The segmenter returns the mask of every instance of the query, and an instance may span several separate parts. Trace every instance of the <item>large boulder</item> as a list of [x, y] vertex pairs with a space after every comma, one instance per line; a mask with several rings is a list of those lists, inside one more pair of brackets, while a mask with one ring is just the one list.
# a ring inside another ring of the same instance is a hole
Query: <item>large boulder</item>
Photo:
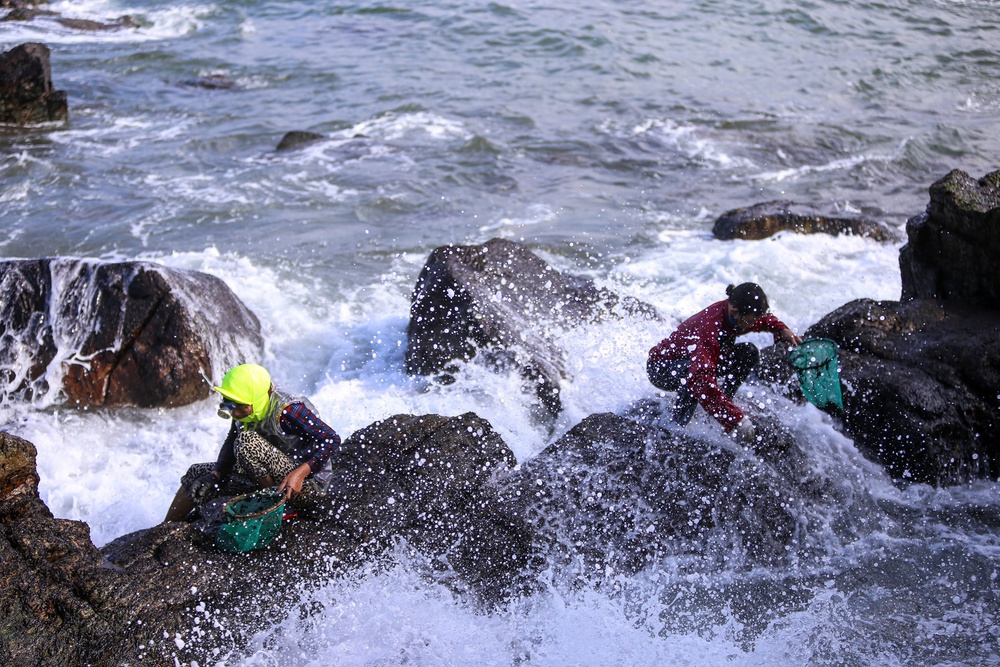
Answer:
[[868, 237], [880, 242], [893, 242], [899, 240], [899, 234], [891, 227], [884, 223], [860, 216], [844, 216], [826, 213], [816, 206], [788, 201], [776, 200], [756, 204], [752, 206], [728, 211], [719, 217], [713, 227], [713, 235], [720, 240], [742, 239], [747, 240], [758, 240], [772, 236], [780, 231], [791, 231], [802, 234], [826, 233], [835, 236], [845, 234]]
[[0, 123], [22, 125], [66, 121], [68, 117], [68, 106], [66, 92], [54, 89], [51, 77], [50, 52], [49, 47], [39, 43], [26, 43], [0, 54]]
[[89, 528], [85, 523], [55, 519], [38, 497], [38, 477], [35, 465], [36, 451], [31, 443], [4, 433], [0, 433], [0, 599], [0, 663], [12, 666], [71, 665], [83, 664], [81, 657], [101, 646], [113, 645], [112, 629], [101, 613], [102, 607], [114, 601], [113, 570], [102, 568], [102, 555], [90, 540]]
[[825, 520], [816, 510], [821, 504], [830, 507], [844, 500], [834, 485], [811, 469], [795, 437], [770, 416], [753, 412], [759, 435], [752, 448], [745, 450], [727, 437], [698, 435], [686, 430], [665, 427], [664, 404], [646, 400], [624, 415], [593, 414], [522, 466], [505, 481], [504, 501], [533, 523], [552, 566], [586, 579], [607, 577], [611, 573], [634, 573], [670, 557], [682, 559], [697, 555], [702, 562], [724, 561], [731, 567], [775, 566], [803, 556], [821, 546]]
[[285, 522], [275, 541], [262, 550], [241, 554], [226, 553], [213, 546], [220, 500], [203, 509], [196, 521], [167, 523], [120, 537], [98, 551], [90, 541], [87, 524], [54, 519], [38, 496], [33, 446], [25, 441], [0, 433], [0, 561], [3, 565], [0, 599], [0, 663], [13, 667], [52, 665], [111, 667], [127, 664], [160, 666], [233, 663], [255, 635], [271, 630], [290, 614], [304, 618], [326, 611], [311, 591], [369, 562], [383, 562], [403, 547], [426, 557], [428, 575], [488, 605], [509, 594], [527, 564], [533, 542], [530, 527], [502, 511], [493, 480], [511, 468], [515, 457], [487, 422], [470, 413], [458, 417], [397, 415], [359, 431], [345, 441], [345, 452], [336, 459], [330, 497], [318, 507]]
[[172, 269], [145, 262], [105, 263], [63, 258], [0, 261], [0, 392], [29, 399], [61, 397], [70, 403], [85, 405], [181, 406], [209, 396], [211, 378], [219, 378], [232, 365], [259, 358], [263, 343], [258, 320], [220, 279], [202, 273]]
[[927, 300], [899, 302], [862, 299], [844, 305], [807, 330], [806, 335], [833, 339], [839, 344], [846, 427], [865, 456], [882, 464], [893, 477], [904, 482], [921, 482], [939, 485], [961, 483], [977, 478], [996, 479], [1000, 474], [1000, 311]]
[[[1000, 468], [1000, 300], [1000, 172], [994, 172], [977, 181], [957, 169], [931, 186], [927, 211], [907, 222], [908, 241], [901, 251], [902, 301], [855, 300], [827, 315], [805, 332], [806, 337], [832, 338], [840, 345], [840, 371], [844, 400], [843, 424], [862, 453], [881, 464], [900, 483], [958, 484], [981, 478], [998, 479]], [[774, 348], [763, 351], [760, 377], [794, 391], [795, 381], [781, 351]]]
[[1000, 308], [1000, 211], [1000, 171], [993, 172], [978, 180], [959, 170], [954, 170], [930, 187], [930, 201], [925, 212], [910, 219], [907, 224], [908, 243], [901, 249], [900, 260], [903, 299], [917, 298], [947, 300], [979, 305], [994, 309]]
[[652, 306], [596, 286], [593, 281], [557, 271], [521, 244], [501, 239], [493, 239], [479, 246], [442, 246], [432, 252], [420, 274], [412, 296], [406, 356], [407, 371], [412, 374], [426, 375], [447, 372], [455, 361], [468, 361], [480, 353], [499, 364], [514, 364], [533, 387], [544, 407], [543, 416], [554, 416], [561, 410], [560, 383], [565, 374], [565, 354], [555, 340], [554, 332], [611, 317], [638, 316], [652, 318], [658, 317]]
[[403, 537], [414, 547], [457, 576], [456, 586], [472, 589], [480, 599], [495, 600], [504, 597], [527, 567], [532, 547], [532, 533], [526, 523], [499, 510], [496, 481], [509, 473], [517, 463], [511, 450], [487, 421], [470, 412], [457, 417], [397, 415], [355, 432], [344, 444], [353, 454], [339, 465], [332, 484], [338, 519], [369, 537]]

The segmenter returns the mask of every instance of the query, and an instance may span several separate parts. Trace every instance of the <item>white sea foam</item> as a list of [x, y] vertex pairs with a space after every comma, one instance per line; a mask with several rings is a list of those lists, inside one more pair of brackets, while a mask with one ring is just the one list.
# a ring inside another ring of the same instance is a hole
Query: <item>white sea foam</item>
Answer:
[[[311, 398], [327, 421], [343, 435], [396, 413], [457, 415], [472, 410], [490, 421], [522, 462], [537, 453], [552, 436], [531, 418], [534, 400], [514, 370], [501, 375], [475, 362], [461, 366], [454, 384], [442, 385], [406, 375], [404, 365], [409, 294], [425, 257], [417, 253], [391, 258], [385, 273], [375, 283], [344, 288], [318, 283], [307, 274], [285, 272], [210, 248], [200, 252], [145, 256], [173, 267], [203, 271], [221, 277], [260, 319], [267, 344], [262, 363], [270, 367], [279, 383]], [[616, 266], [602, 284], [654, 304], [666, 320], [661, 323], [625, 320], [554, 333], [567, 352], [567, 378], [562, 385], [564, 411], [555, 430], [556, 435], [591, 413], [620, 410], [636, 399], [653, 395], [644, 374], [645, 352], [684, 318], [723, 296], [726, 283], [755, 279], [767, 289], [775, 312], [799, 333], [830, 310], [855, 297], [898, 298], [897, 249], [859, 238], [782, 234], [762, 242], [716, 241], [701, 234], [664, 232], [661, 245]], [[98, 544], [119, 534], [159, 522], [181, 474], [190, 462], [213, 459], [225, 430], [209, 402], [176, 410], [136, 411], [127, 417], [69, 410], [34, 415], [16, 430], [38, 446], [43, 496], [58, 516], [91, 521]], [[63, 443], [79, 441], [92, 437], [95, 446], [75, 449], [67, 456]], [[97, 454], [101, 463], [89, 466], [78, 460]], [[123, 507], [126, 498], [140, 495], [143, 502]], [[560, 269], [574, 271], [563, 259], [551, 258]], [[770, 344], [770, 336], [761, 336], [758, 345]]]
[[626, 126], [612, 120], [606, 121], [597, 129], [613, 136], [633, 139], [647, 136], [677, 151], [686, 158], [700, 162], [707, 166], [727, 169], [736, 168], [751, 169], [755, 167], [752, 161], [744, 157], [734, 155], [735, 151], [726, 148], [725, 143], [711, 135], [711, 128], [685, 123], [679, 123], [671, 119], [651, 118], [631, 126]]
[[713, 302], [725, 298], [725, 285], [751, 281], [760, 283], [768, 295], [773, 312], [799, 333], [827, 313], [855, 298], [898, 299], [902, 290], [898, 269], [898, 246], [881, 244], [859, 236], [803, 235], [783, 232], [762, 241], [719, 241], [702, 232], [682, 232], [667, 230], [660, 235], [662, 246], [616, 268], [616, 272], [637, 282], [636, 295], [656, 305], [664, 314], [687, 317]]
[[[64, 0], [45, 5], [45, 9], [56, 12], [58, 16], [41, 15], [29, 21], [10, 21], [0, 24], [0, 50], [5, 50], [18, 44], [31, 41], [55, 44], [125, 43], [156, 41], [171, 39], [185, 35], [202, 28], [207, 18], [218, 10], [214, 5], [191, 6], [187, 5], [171, 6], [143, 11], [137, 11], [114, 0]], [[59, 23], [59, 19], [81, 19], [106, 24], [113, 24], [116, 20], [128, 14], [139, 24], [138, 28], [125, 27], [111, 30], [82, 30]]]
[[362, 135], [380, 138], [387, 141], [418, 140], [425, 137], [435, 140], [471, 139], [473, 134], [459, 121], [428, 112], [402, 113], [401, 114], [389, 113], [359, 123], [349, 130], [350, 135]]

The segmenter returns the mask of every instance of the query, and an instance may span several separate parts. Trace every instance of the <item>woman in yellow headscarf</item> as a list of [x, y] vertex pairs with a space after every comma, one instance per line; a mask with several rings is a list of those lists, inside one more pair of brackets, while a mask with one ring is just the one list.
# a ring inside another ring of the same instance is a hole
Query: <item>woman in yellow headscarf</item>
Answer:
[[325, 490], [317, 475], [342, 444], [339, 435], [319, 418], [309, 399], [289, 396], [274, 386], [267, 370], [258, 364], [242, 364], [231, 369], [215, 389], [222, 397], [218, 414], [233, 421], [216, 463], [193, 464], [181, 480], [181, 485], [165, 517], [166, 522], [183, 520], [195, 507], [220, 496], [232, 496], [274, 486], [293, 506], [306, 506], [316, 503]]

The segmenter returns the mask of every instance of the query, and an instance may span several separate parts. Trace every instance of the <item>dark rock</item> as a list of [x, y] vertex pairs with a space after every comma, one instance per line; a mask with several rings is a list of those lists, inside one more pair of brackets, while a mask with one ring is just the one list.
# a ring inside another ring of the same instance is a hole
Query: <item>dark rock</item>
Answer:
[[[102, 556], [90, 540], [89, 528], [85, 523], [55, 519], [38, 497], [38, 477], [35, 467], [36, 450], [30, 442], [0, 432], [0, 580], [0, 661], [5, 665], [82, 665], [79, 656], [108, 641], [109, 627], [99, 611], [108, 600], [104, 596], [113, 591], [113, 573], [101, 568]], [[103, 584], [107, 593], [98, 591]]]
[[182, 83], [187, 86], [211, 90], [237, 90], [241, 88], [237, 81], [226, 75], [222, 74], [213, 74], [191, 79], [184, 80]]
[[40, 17], [54, 17], [55, 21], [66, 27], [77, 30], [94, 32], [119, 30], [125, 28], [138, 28], [139, 24], [130, 16], [126, 15], [107, 23], [85, 19], [63, 17], [57, 12], [39, 9], [31, 6], [21, 6], [13, 9], [4, 17], [0, 21], [15, 21], [28, 22]]
[[132, 404], [144, 407], [183, 405], [209, 396], [211, 378], [219, 378], [233, 364], [260, 356], [262, 345], [259, 322], [222, 281], [210, 275], [139, 262], [101, 263], [70, 259], [0, 261], [0, 378], [4, 379], [3, 394], [29, 399], [61, 392], [69, 403], [111, 406]]
[[862, 454], [883, 465], [894, 478], [906, 482], [921, 482], [939, 485], [962, 483], [978, 478], [998, 479], [1000, 471], [1000, 312], [927, 300], [897, 302], [862, 299], [844, 305], [807, 330], [806, 335], [829, 338], [839, 342], [846, 425]]
[[111, 22], [102, 22], [86, 19], [59, 17], [56, 21], [66, 27], [77, 30], [92, 32], [100, 32], [115, 31], [125, 29], [134, 29], [140, 27], [131, 16], [126, 15], [118, 18]]
[[510, 592], [527, 561], [532, 542], [530, 528], [500, 511], [492, 480], [513, 465], [513, 455], [487, 422], [469, 413], [459, 417], [398, 415], [359, 431], [345, 441], [346, 453], [337, 459], [330, 499], [318, 509], [298, 512], [267, 548], [239, 555], [216, 550], [207, 517], [192, 523], [167, 523], [118, 538], [98, 551], [90, 541], [86, 524], [55, 519], [38, 497], [33, 445], [0, 432], [0, 558], [3, 582], [0, 598], [0, 660], [9, 667], [49, 665], [112, 667], [124, 665], [216, 664], [240, 653], [257, 633], [269, 631], [290, 614], [305, 618], [325, 611], [310, 592], [364, 564], [384, 562], [401, 544], [426, 555], [430, 576], [483, 603], [496, 602]]
[[769, 237], [781, 231], [792, 231], [803, 234], [823, 233], [833, 235], [848, 234], [868, 237], [880, 242], [893, 242], [898, 240], [900, 235], [884, 223], [861, 217], [839, 217], [826, 215], [814, 206], [787, 201], [770, 201], [726, 212], [718, 218], [713, 228], [715, 238], [722, 240], [742, 239], [749, 240], [758, 240]]
[[301, 148], [318, 142], [326, 138], [323, 134], [305, 131], [290, 131], [283, 136], [276, 148], [276, 151], [284, 151]]
[[704, 563], [725, 560], [728, 568], [784, 564], [789, 557], [801, 558], [818, 545], [824, 519], [810, 514], [819, 503], [832, 506], [841, 501], [834, 486], [811, 470], [793, 436], [766, 414], [754, 414], [760, 437], [752, 450], [744, 450], [728, 438], [701, 439], [684, 430], [663, 428], [663, 405], [650, 401], [628, 415], [593, 414], [525, 464], [507, 480], [504, 500], [533, 523], [553, 568], [576, 571], [578, 577], [602, 579], [609, 572], [635, 573], [667, 557], [701, 556]]
[[35, 7], [42, 4], [47, 4], [47, 0], [0, 0], [0, 8], [8, 8], [17, 10], [22, 9], [27, 9]]
[[397, 415], [354, 433], [344, 444], [355, 454], [335, 474], [333, 485], [337, 519], [369, 537], [404, 537], [410, 545], [449, 568], [462, 588], [471, 587], [481, 599], [495, 600], [507, 594], [528, 563], [532, 542], [532, 533], [524, 522], [500, 512], [494, 480], [510, 471], [517, 464], [513, 454], [491, 425], [471, 412], [458, 417]]
[[432, 252], [419, 276], [411, 301], [406, 367], [410, 374], [428, 375], [449, 371], [454, 361], [468, 361], [480, 353], [499, 365], [513, 364], [533, 387], [550, 418], [561, 410], [559, 390], [561, 378], [565, 376], [564, 353], [554, 340], [552, 331], [594, 322], [606, 317], [639, 316], [653, 319], [658, 315], [653, 307], [628, 297], [622, 298], [610, 291], [599, 288], [590, 280], [556, 271], [522, 245], [511, 241], [493, 239], [480, 246], [442, 246]]
[[58, 13], [46, 10], [42, 10], [31, 7], [23, 6], [14, 8], [6, 15], [0, 19], [0, 21], [20, 21], [25, 22], [33, 20], [40, 16], [58, 16]]
[[51, 77], [50, 50], [44, 44], [26, 43], [0, 54], [0, 123], [20, 125], [66, 121], [68, 117], [68, 106], [66, 92], [53, 89]]
[[961, 170], [954, 170], [930, 187], [930, 200], [926, 212], [910, 219], [907, 224], [908, 243], [900, 251], [900, 263], [903, 299], [939, 299], [1000, 308], [1000, 271], [997, 266], [1000, 255], [1000, 171], [994, 172], [977, 181]]
[[[977, 181], [957, 169], [931, 186], [927, 211], [907, 222], [908, 242], [900, 252], [903, 302], [859, 300], [844, 305], [807, 330], [805, 336], [832, 338], [840, 345], [841, 380], [844, 398], [843, 424], [864, 456], [882, 464], [899, 483], [960, 484], [975, 479], [1000, 477], [1000, 320], [1000, 281], [997, 261], [1000, 256], [1000, 170]], [[796, 383], [782, 350], [764, 350], [758, 377], [794, 393]]]

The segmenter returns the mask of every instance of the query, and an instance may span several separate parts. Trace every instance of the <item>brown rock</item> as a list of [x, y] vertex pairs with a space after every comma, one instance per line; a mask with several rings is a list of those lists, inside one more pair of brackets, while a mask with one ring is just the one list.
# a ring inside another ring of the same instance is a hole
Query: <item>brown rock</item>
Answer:
[[781, 231], [792, 231], [803, 234], [823, 233], [833, 235], [849, 234], [868, 237], [881, 242], [892, 242], [898, 240], [899, 235], [886, 224], [862, 217], [841, 217], [825, 215], [816, 207], [788, 201], [768, 201], [745, 208], [728, 211], [718, 218], [713, 228], [714, 237], [721, 240], [743, 239], [748, 240], [758, 240], [769, 237]]
[[[263, 345], [258, 320], [220, 280], [206, 274], [176, 270], [142, 262], [98, 263], [69, 259], [0, 261], [0, 376], [6, 380], [4, 393], [29, 399], [60, 391], [68, 402], [85, 405], [180, 406], [209, 396], [209, 379], [220, 378], [231, 365], [259, 357]], [[51, 381], [59, 381], [59, 387], [48, 386]]]
[[47, 46], [37, 43], [26, 43], [0, 54], [0, 123], [20, 125], [65, 121], [68, 117], [67, 93], [53, 89], [51, 77], [50, 51]]

